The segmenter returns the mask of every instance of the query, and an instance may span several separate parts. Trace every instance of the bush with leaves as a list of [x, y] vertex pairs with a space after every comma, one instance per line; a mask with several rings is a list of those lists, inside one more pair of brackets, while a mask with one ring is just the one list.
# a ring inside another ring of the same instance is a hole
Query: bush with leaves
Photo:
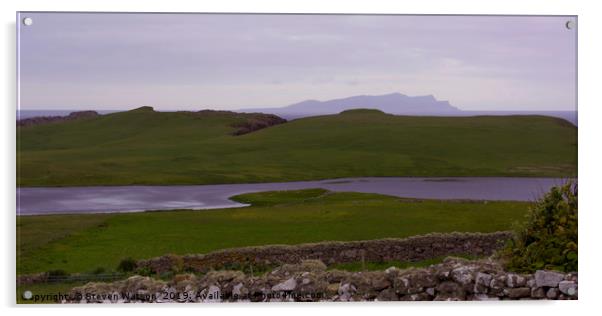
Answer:
[[577, 243], [578, 239], [577, 220], [578, 215], [577, 204], [577, 182], [569, 181], [562, 186], [554, 187], [530, 209], [525, 223], [517, 228], [516, 235], [499, 253], [505, 262], [507, 269], [519, 272], [533, 272], [539, 269], [550, 269], [568, 272], [577, 271], [578, 265], [577, 257], [578, 251]]
[[133, 258], [127, 257], [129, 258], [122, 259], [119, 264], [117, 268], [118, 271], [123, 272], [131, 272], [135, 270], [137, 266], [137, 262]]

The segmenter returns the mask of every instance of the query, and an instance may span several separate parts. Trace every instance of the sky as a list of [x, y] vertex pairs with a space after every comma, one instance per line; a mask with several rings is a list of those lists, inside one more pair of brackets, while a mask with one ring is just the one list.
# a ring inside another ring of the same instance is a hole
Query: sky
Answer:
[[19, 20], [29, 16], [34, 23], [28, 27], [19, 22], [19, 101], [21, 110], [61, 109], [70, 110], [122, 110], [151, 105], [158, 110], [241, 109], [249, 107], [279, 107], [309, 99], [324, 100], [359, 95], [377, 95], [397, 92], [412, 96], [432, 95], [464, 110], [574, 110], [576, 106], [576, 28], [566, 28], [566, 21], [576, 21], [576, 17], [489, 16], [307, 15], [179, 14], [21, 13]]

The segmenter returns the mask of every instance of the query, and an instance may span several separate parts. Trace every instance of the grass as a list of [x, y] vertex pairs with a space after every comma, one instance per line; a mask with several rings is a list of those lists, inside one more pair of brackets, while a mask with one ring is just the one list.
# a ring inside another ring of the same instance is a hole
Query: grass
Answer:
[[414, 200], [376, 194], [335, 192], [318, 189], [296, 191], [272, 192], [246, 194], [233, 198], [238, 201], [254, 204], [250, 207], [231, 209], [195, 211], [190, 210], [155, 212], [108, 214], [23, 216], [18, 217], [18, 244], [17, 273], [22, 274], [61, 269], [71, 273], [89, 273], [101, 267], [108, 271], [115, 270], [121, 259], [128, 257], [142, 259], [168, 254], [204, 253], [226, 248], [274, 244], [296, 244], [309, 242], [363, 240], [396, 237], [400, 238], [434, 232], [490, 232], [510, 229], [514, 222], [522, 220], [530, 203], [523, 202]]
[[154, 112], [150, 107], [74, 121], [18, 128], [18, 186], [65, 186], [154, 184], [159, 185], [269, 182], [367, 176], [523, 176], [568, 177], [576, 176], [577, 152], [577, 127], [561, 119], [542, 116], [419, 117], [390, 115], [377, 111], [352, 110], [339, 114], [300, 119], [240, 136], [232, 136], [233, 125], [246, 119], [245, 114], [173, 112]]
[[94, 228], [101, 228], [105, 223], [108, 215], [96, 214], [93, 216], [67, 215], [61, 215], [60, 219], [54, 216], [41, 216], [37, 217], [33, 220], [21, 217], [17, 217], [17, 245], [17, 257], [19, 257], [55, 241], [64, 239], [73, 236], [77, 236], [81, 233]]

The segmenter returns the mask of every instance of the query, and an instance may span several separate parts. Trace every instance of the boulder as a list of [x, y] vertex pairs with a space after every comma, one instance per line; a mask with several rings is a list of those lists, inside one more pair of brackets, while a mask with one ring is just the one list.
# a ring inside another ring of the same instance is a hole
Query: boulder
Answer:
[[384, 290], [383, 290], [377, 295], [376, 300], [379, 301], [397, 301], [400, 299], [399, 298], [393, 288], [388, 288]]
[[348, 277], [348, 273], [344, 271], [337, 270], [333, 270], [331, 271], [327, 271], [325, 275], [325, 278], [327, 282], [332, 283], [337, 283], [341, 282]]
[[506, 275], [500, 275], [493, 278], [492, 279], [490, 283], [490, 288], [491, 292], [495, 293], [499, 293], [502, 292], [505, 287], [507, 278]]
[[465, 300], [466, 294], [463, 286], [454, 282], [450, 281], [444, 281], [438, 285], [436, 289], [438, 294], [434, 300]]
[[429, 289], [428, 287], [425, 291], [425, 293], [426, 293], [431, 296], [435, 296], [436, 290], [435, 288], [431, 287]]
[[208, 303], [215, 303], [220, 302], [222, 301], [221, 292], [220, 288], [214, 285], [212, 285], [202, 291], [201, 292], [201, 297], [203, 298], [203, 302]]
[[558, 288], [549, 288], [547, 292], [546, 293], [546, 297], [549, 299], [556, 299], [558, 298], [559, 292]]
[[472, 282], [474, 281], [474, 276], [470, 267], [464, 266], [452, 270], [451, 273], [451, 279], [463, 285], [467, 285]]
[[506, 285], [511, 288], [518, 287], [522, 287], [526, 285], [526, 278], [517, 274], [513, 273], [507, 274]]
[[409, 277], [405, 276], [400, 276], [394, 279], [394, 288], [398, 294], [407, 294], [410, 287]]
[[345, 283], [340, 286], [338, 290], [339, 298], [339, 300], [344, 301], [348, 301], [352, 300], [353, 295], [357, 292], [357, 288], [353, 285], [349, 283]]
[[578, 281], [578, 273], [576, 272], [571, 272], [567, 274], [566, 275], [564, 280], [569, 281], [579, 282]]
[[371, 279], [371, 284], [372, 288], [377, 291], [381, 291], [392, 286], [392, 284], [385, 275], [380, 275], [380, 274]]
[[530, 297], [531, 295], [531, 289], [527, 287], [518, 287], [516, 288], [507, 288], [505, 291], [508, 297], [511, 298], [517, 299], [518, 298]]
[[339, 293], [339, 289], [340, 285], [341, 284], [335, 283], [331, 284], [328, 284], [327, 288], [326, 289], [326, 295], [331, 296], [333, 296]]
[[560, 281], [564, 280], [564, 274], [554, 271], [541, 270], [537, 270], [534, 276], [537, 287], [557, 287]]
[[232, 291], [232, 295], [237, 297], [241, 297], [247, 294], [248, 294], [248, 289], [245, 288], [243, 284], [244, 283], [239, 283], [235, 285], [234, 284]]
[[489, 286], [491, 283], [492, 277], [493, 276], [487, 273], [477, 272], [476, 276], [475, 277], [475, 282], [473, 290], [474, 293], [481, 293], [483, 294], [488, 292]]
[[545, 298], [546, 296], [546, 290], [545, 292], [544, 288], [532, 288], [531, 291], [531, 297], [534, 298], [538, 299]]
[[292, 291], [296, 288], [297, 284], [296, 279], [291, 277], [287, 280], [272, 287], [272, 291]]
[[424, 288], [434, 287], [437, 286], [438, 281], [436, 277], [430, 272], [421, 268], [420, 270], [413, 270], [408, 276], [411, 286], [419, 291], [423, 291]]
[[578, 291], [577, 285], [578, 284], [573, 281], [560, 281], [558, 287], [560, 292], [566, 295], [572, 296], [576, 296], [577, 294], [577, 289]]

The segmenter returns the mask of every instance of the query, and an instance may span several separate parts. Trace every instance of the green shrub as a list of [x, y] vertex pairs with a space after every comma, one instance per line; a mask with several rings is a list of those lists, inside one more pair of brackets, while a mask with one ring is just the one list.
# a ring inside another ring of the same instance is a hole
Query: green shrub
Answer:
[[57, 270], [53, 270], [47, 271], [47, 275], [50, 277], [55, 277], [53, 278], [60, 277], [65, 277], [69, 275], [65, 270], [59, 269], [55, 269]]
[[117, 268], [118, 271], [125, 272], [130, 272], [134, 271], [137, 265], [136, 260], [132, 259], [134, 258], [129, 258], [122, 259]]
[[154, 275], [154, 272], [148, 267], [141, 267], [143, 268], [139, 268], [136, 270], [136, 274], [143, 276], [150, 276]]
[[578, 227], [577, 184], [572, 180], [563, 185], [553, 188], [530, 209], [525, 223], [517, 228], [515, 238], [509, 241], [505, 248], [501, 250], [500, 255], [504, 259], [507, 269], [519, 272], [532, 272], [539, 269], [550, 269], [568, 272], [577, 271], [578, 265], [577, 255]]

